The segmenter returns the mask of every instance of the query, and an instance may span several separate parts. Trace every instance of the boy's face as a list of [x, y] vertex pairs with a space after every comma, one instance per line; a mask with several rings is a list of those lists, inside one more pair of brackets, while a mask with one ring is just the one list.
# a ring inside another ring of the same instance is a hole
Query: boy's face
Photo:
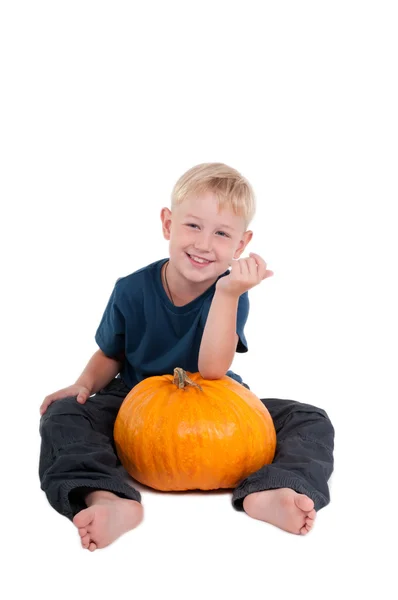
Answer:
[[[172, 212], [167, 208], [162, 208], [161, 215], [164, 238], [170, 241], [169, 247], [170, 261], [179, 272], [192, 281], [203, 282], [209, 280], [214, 280], [232, 264], [233, 259], [238, 259], [253, 235], [251, 231], [244, 231], [244, 218], [236, 215], [228, 208], [218, 212], [218, 204], [216, 196], [211, 192], [207, 192], [199, 196], [188, 198]], [[210, 261], [203, 266], [193, 264], [188, 254]]]

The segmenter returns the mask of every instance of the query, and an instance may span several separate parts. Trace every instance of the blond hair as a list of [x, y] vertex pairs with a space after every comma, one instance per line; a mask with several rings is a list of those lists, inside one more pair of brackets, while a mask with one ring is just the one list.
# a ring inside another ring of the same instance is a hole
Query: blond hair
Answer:
[[245, 222], [245, 231], [253, 218], [256, 210], [254, 192], [249, 181], [236, 170], [223, 163], [212, 162], [214, 163], [201, 163], [191, 168], [182, 175], [174, 185], [171, 196], [171, 210], [182, 203], [188, 196], [197, 195], [209, 191], [214, 193], [218, 200], [219, 211], [225, 208], [231, 209], [235, 214], [244, 218]]

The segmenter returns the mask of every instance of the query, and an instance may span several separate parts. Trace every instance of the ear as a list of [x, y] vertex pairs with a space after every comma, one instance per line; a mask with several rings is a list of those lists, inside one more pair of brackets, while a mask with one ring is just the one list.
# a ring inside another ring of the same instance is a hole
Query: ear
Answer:
[[160, 214], [162, 223], [162, 229], [163, 235], [166, 240], [170, 240], [171, 219], [172, 215], [171, 211], [166, 207], [162, 208], [162, 209]]
[[238, 259], [244, 251], [246, 247], [251, 240], [253, 236], [253, 232], [251, 231], [246, 231], [242, 236], [242, 238], [239, 243], [237, 248], [235, 251], [234, 255], [234, 259]]

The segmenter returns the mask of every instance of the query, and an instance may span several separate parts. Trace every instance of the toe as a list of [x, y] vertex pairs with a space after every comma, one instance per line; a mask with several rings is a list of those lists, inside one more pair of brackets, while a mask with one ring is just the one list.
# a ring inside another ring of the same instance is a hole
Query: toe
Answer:
[[88, 549], [90, 550], [88, 551], [92, 551], [91, 552], [95, 550], [97, 547], [95, 543], [91, 542]]
[[91, 539], [89, 534], [87, 534], [83, 537], [82, 537], [81, 541], [83, 548], [88, 548], [90, 544]]
[[305, 535], [309, 533], [312, 529], [312, 525], [306, 522], [302, 528], [301, 527], [300, 533], [303, 535]]
[[89, 508], [82, 510], [74, 516], [73, 521], [74, 525], [80, 529], [80, 528], [84, 528], [88, 526], [92, 520], [93, 519], [92, 510]]
[[80, 528], [78, 529], [79, 535], [83, 538], [86, 534], [87, 536], [87, 528]]
[[309, 530], [305, 524], [300, 530], [300, 534], [302, 535], [306, 535], [309, 531]]
[[312, 511], [314, 507], [314, 502], [307, 496], [303, 494], [297, 494], [295, 501], [296, 505], [302, 510], [306, 512]]
[[314, 509], [312, 510], [308, 513], [307, 518], [309, 518], [313, 520], [316, 518], [316, 512]]

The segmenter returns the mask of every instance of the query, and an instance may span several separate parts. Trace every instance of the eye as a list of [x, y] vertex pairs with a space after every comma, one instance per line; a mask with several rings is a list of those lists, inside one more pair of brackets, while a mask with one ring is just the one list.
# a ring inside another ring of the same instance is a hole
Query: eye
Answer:
[[[186, 225], [189, 227], [200, 227], [196, 224], [190, 223]], [[222, 233], [224, 237], [230, 237], [229, 235], [224, 232], [220, 230], [220, 231], [216, 233]]]

